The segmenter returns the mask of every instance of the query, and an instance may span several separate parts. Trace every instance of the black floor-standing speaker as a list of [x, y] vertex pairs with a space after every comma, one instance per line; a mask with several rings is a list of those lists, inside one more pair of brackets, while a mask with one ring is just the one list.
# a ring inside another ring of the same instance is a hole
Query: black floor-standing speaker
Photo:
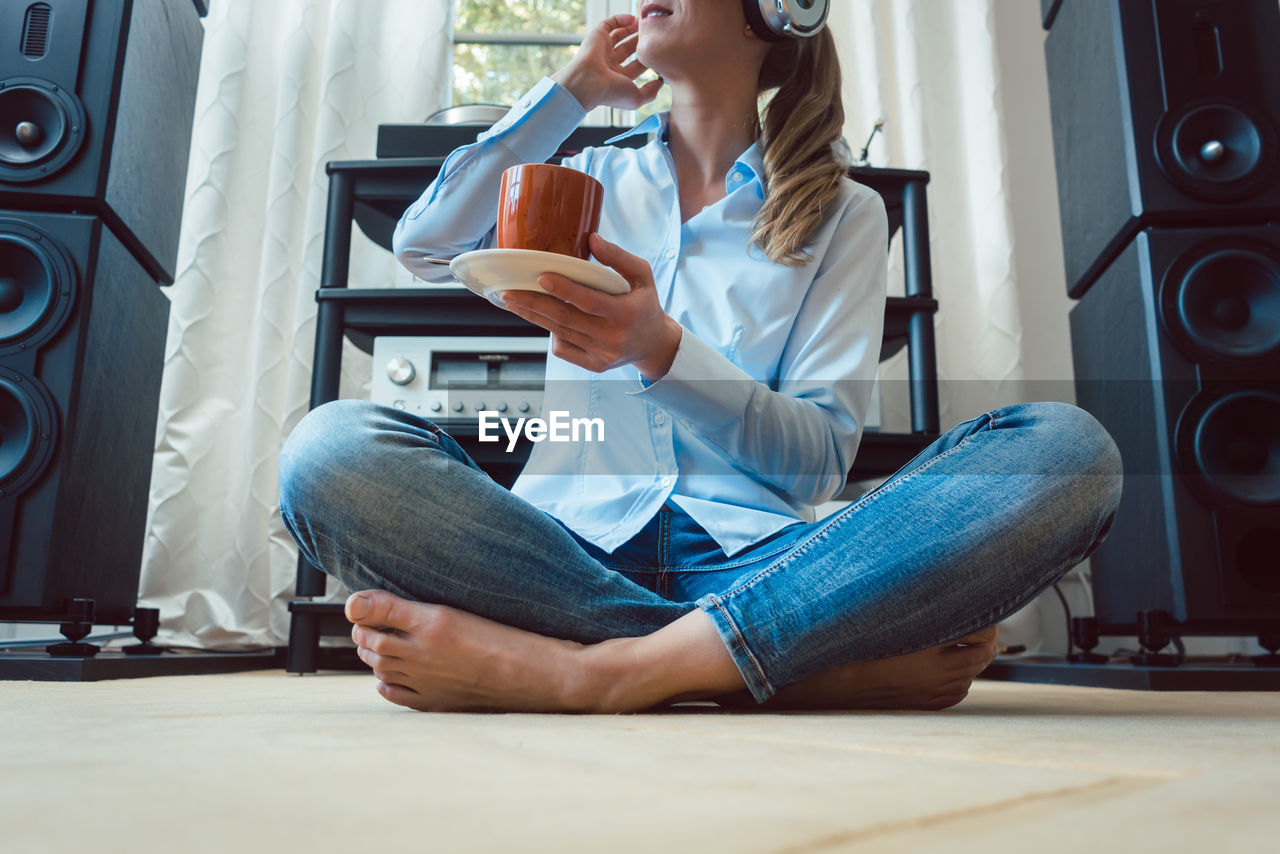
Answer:
[[135, 614], [169, 305], [159, 285], [173, 282], [204, 28], [201, 4], [183, 0], [0, 0], [0, 620], [32, 622], [84, 622], [87, 613], [72, 600], [93, 600], [91, 623], [127, 624]]
[[[1280, 5], [1274, 0], [1044, 0], [1047, 61], [1068, 290], [1078, 300], [1069, 313], [1078, 402], [1107, 427], [1123, 453], [1126, 477], [1120, 509], [1108, 537], [1092, 556], [1097, 633], [1138, 635], [1145, 649], [1139, 664], [1177, 664], [1154, 652], [1180, 634], [1256, 634], [1267, 649], [1280, 648], [1280, 136]], [[1280, 664], [1274, 654], [1259, 663]]]

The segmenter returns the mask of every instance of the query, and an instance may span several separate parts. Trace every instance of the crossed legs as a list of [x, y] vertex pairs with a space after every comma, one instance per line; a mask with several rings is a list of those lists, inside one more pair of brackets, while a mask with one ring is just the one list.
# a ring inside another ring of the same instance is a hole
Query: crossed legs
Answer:
[[[668, 602], [595, 563], [557, 526], [489, 480], [434, 426], [393, 411], [343, 401], [312, 413], [291, 439], [281, 463], [282, 512], [308, 559], [359, 591], [346, 604], [359, 654], [379, 678], [378, 690], [390, 701], [417, 709], [617, 712], [644, 709], [684, 699], [716, 698], [727, 704], [790, 708], [945, 708], [962, 700], [972, 680], [995, 654], [994, 625], [1093, 550], [1106, 532], [1119, 499], [1119, 460], [1110, 438], [1081, 410], [1052, 403], [1005, 408], [956, 427], [873, 492], [831, 519], [815, 524], [812, 537], [735, 589], [691, 603]], [[476, 516], [459, 509], [500, 501], [503, 546]], [[434, 519], [427, 531], [388, 513], [389, 508], [416, 507]], [[794, 608], [797, 592], [813, 593], [806, 612]], [[432, 500], [413, 493], [447, 484]], [[921, 549], [921, 529], [938, 535]], [[904, 518], [919, 529], [902, 531]]]

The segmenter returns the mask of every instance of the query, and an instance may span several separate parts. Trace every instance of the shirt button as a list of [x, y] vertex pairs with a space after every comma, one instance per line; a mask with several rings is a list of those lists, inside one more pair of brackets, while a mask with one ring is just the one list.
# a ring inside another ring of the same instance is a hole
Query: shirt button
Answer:
[[677, 252], [674, 250], [667, 250], [665, 253], [665, 258], [672, 259], [676, 257]]
[[661, 425], [665, 423], [666, 419], [665, 415], [661, 413], [657, 413], [654, 420], [657, 425]]
[[661, 486], [666, 487], [671, 485], [672, 479], [668, 476], [662, 477], [660, 482]]
[[741, 173], [735, 171], [731, 176], [731, 183], [740, 183], [745, 179]]
[[527, 108], [529, 105], [529, 100], [527, 97], [520, 100], [519, 105], [522, 108]]

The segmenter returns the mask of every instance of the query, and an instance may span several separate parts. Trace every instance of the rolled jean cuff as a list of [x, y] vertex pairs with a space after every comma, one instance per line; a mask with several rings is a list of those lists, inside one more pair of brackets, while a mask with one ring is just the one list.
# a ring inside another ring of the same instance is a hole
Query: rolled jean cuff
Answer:
[[776, 689], [769, 681], [759, 660], [749, 648], [737, 622], [729, 611], [723, 598], [715, 594], [709, 594], [697, 600], [695, 604], [709, 616], [745, 682], [748, 689], [757, 703], [764, 703], [776, 693]]

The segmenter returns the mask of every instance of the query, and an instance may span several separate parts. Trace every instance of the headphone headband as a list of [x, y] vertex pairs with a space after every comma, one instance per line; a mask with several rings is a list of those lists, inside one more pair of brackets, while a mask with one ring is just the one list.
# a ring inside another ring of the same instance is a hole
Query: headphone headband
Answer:
[[758, 37], [769, 42], [777, 42], [792, 38], [805, 38], [815, 36], [825, 27], [829, 6], [829, 0], [742, 0], [748, 24]]

